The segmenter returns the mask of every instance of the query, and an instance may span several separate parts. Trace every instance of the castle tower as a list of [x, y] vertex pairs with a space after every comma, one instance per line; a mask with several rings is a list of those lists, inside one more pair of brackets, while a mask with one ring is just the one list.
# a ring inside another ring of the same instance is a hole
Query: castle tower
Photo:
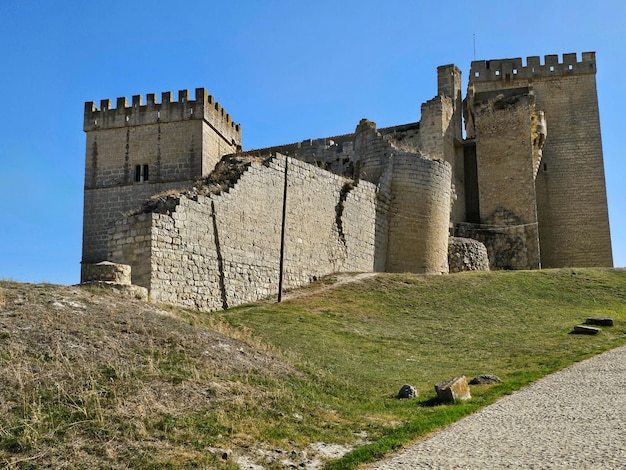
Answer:
[[197, 88], [194, 100], [190, 100], [188, 90], [178, 91], [178, 101], [172, 101], [171, 92], [162, 93], [161, 103], [157, 103], [154, 94], [147, 94], [147, 103], [143, 105], [141, 95], [133, 96], [130, 107], [126, 98], [118, 98], [115, 108], [108, 99], [102, 100], [98, 109], [93, 102], [85, 102], [84, 129], [87, 135], [86, 143], [83, 243], [82, 263], [96, 263], [106, 259], [109, 226], [124, 213], [139, 208], [142, 202], [154, 195], [168, 190], [189, 188], [200, 178], [208, 175], [223, 155], [233, 153], [241, 148], [241, 129], [204, 88]]
[[[477, 94], [487, 92], [499, 93], [526, 87], [533, 91], [536, 112], [544, 112], [548, 130], [541, 160], [535, 182], [537, 215], [542, 268], [573, 266], [613, 266], [612, 256], [595, 75], [596, 65], [595, 52], [582, 53], [582, 60], [578, 61], [576, 54], [564, 54], [561, 63], [557, 55], [546, 55], [543, 65], [539, 57], [529, 57], [525, 66], [520, 58], [472, 62], [468, 89]], [[490, 157], [481, 154], [477, 146], [477, 160]], [[487, 202], [480, 201], [481, 210]], [[489, 197], [481, 193], [480, 198]]]
[[477, 92], [470, 101], [472, 108], [470, 113], [473, 117], [474, 128], [472, 133], [475, 137], [476, 171], [480, 224], [471, 235], [485, 244], [489, 253], [491, 267], [501, 269], [540, 269], [540, 256], [532, 136], [532, 117], [535, 112], [535, 102], [533, 92], [527, 87], [503, 90]]
[[461, 71], [453, 64], [437, 67], [437, 73], [438, 93], [436, 97], [422, 104], [421, 109], [419, 150], [425, 158], [443, 160], [450, 164], [452, 171], [452, 182], [455, 202], [452, 206], [451, 221], [465, 221], [464, 160], [462, 126], [462, 78]]

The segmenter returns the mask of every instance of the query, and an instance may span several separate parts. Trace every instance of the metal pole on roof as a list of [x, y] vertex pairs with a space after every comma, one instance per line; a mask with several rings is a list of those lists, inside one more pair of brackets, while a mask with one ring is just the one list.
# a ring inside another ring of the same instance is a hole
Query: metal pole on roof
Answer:
[[476, 59], [476, 35], [477, 34], [473, 33], [473, 48], [474, 62]]

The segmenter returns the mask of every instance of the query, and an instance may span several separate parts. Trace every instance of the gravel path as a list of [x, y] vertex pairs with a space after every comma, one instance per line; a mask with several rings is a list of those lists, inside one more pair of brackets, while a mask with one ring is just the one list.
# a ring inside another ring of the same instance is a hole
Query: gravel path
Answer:
[[527, 387], [419, 442], [399, 453], [368, 468], [384, 470], [404, 468], [487, 469], [513, 468], [518, 469], [538, 468], [579, 469], [626, 469], [626, 347], [621, 347], [571, 366], [564, 370], [546, 377]]

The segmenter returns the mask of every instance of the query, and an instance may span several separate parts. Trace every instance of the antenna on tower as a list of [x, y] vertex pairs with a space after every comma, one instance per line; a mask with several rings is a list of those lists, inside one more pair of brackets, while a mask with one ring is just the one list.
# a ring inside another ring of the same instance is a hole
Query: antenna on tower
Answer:
[[474, 62], [476, 59], [476, 35], [477, 34], [473, 33], [473, 46]]

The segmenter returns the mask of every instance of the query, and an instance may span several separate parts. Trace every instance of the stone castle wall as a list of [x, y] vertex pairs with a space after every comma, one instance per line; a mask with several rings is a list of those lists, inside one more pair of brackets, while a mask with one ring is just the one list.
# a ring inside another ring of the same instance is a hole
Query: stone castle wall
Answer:
[[[171, 93], [162, 93], [162, 103], [156, 103], [154, 94], [147, 95], [147, 103], [143, 104], [139, 95], [133, 97], [131, 106], [126, 98], [118, 98], [116, 107], [112, 107], [111, 100], [102, 100], [98, 109], [92, 101], [85, 104], [84, 129], [87, 134], [86, 150], [83, 246], [83, 263], [98, 262], [107, 259], [106, 235], [109, 227], [123, 213], [139, 207], [142, 201], [159, 192], [190, 187], [197, 179], [207, 175], [223, 155], [236, 151], [241, 142], [241, 129], [204, 89], [196, 89], [195, 100], [190, 100], [186, 89], [179, 92], [178, 101], [171, 101]], [[138, 165], [140, 182], [136, 180]]]
[[500, 91], [516, 87], [531, 86], [535, 96], [536, 109], [545, 112], [548, 130], [542, 160], [536, 180], [536, 193], [542, 268], [570, 266], [613, 266], [612, 257], [596, 85], [596, 64], [595, 53], [582, 53], [582, 59], [578, 60], [576, 54], [564, 54], [561, 61], [557, 55], [546, 55], [542, 64], [539, 57], [528, 57], [524, 66], [521, 58], [471, 62], [470, 85], [477, 91]]
[[432, 274], [444, 274], [448, 272], [448, 243], [450, 212], [451, 166], [444, 161], [424, 159], [414, 154], [400, 154], [394, 156], [391, 186], [391, 200], [389, 212], [388, 247], [385, 272], [412, 272]]
[[490, 254], [492, 269], [539, 269], [540, 260], [534, 173], [532, 160], [531, 115], [534, 111], [534, 97], [527, 88], [512, 89], [506, 94], [495, 92], [482, 92], [475, 95], [474, 106], [476, 142], [476, 153], [482, 157], [477, 161], [480, 217], [482, 226], [472, 236], [485, 244]]
[[131, 264], [134, 283], [149, 288], [152, 300], [210, 310], [224, 308], [276, 294], [278, 289], [284, 185], [287, 176], [284, 259], [284, 288], [300, 286], [326, 274], [343, 271], [374, 271], [377, 246], [376, 234], [385, 230], [377, 227], [378, 204], [375, 185], [363, 181], [355, 185], [351, 181], [294, 159], [278, 156], [266, 164], [252, 163], [233, 187], [220, 195], [195, 196], [196, 201], [183, 195], [166, 197], [164, 202], [153, 211], [125, 218], [118, 222], [112, 233], [109, 257], [114, 262]]

